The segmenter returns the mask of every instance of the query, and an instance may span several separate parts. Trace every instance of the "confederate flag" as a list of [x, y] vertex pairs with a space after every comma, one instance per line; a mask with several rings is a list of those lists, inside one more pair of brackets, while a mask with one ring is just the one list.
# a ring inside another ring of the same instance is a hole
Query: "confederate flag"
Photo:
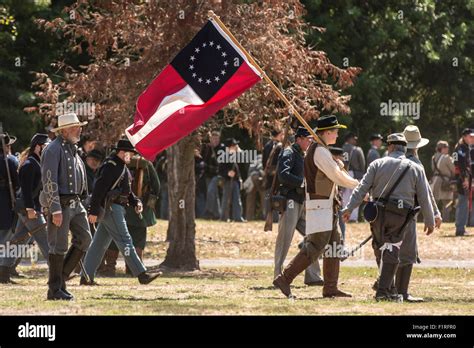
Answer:
[[126, 129], [126, 134], [137, 150], [147, 159], [153, 160], [157, 154], [187, 135], [199, 126], [211, 116], [256, 83], [261, 79], [259, 71], [247, 59], [245, 55], [232, 41], [219, 25], [210, 19], [193, 39], [153, 81], [137, 100], [134, 124]]

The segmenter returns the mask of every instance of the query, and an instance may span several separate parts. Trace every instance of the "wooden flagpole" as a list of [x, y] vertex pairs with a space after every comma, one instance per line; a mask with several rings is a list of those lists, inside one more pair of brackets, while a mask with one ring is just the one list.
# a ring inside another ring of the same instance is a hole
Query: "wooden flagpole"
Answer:
[[297, 118], [313, 137], [317, 143], [326, 147], [327, 146], [319, 137], [308, 124], [286, 97], [278, 88], [268, 76], [265, 72], [257, 63], [253, 58], [238, 41], [230, 31], [213, 11], [209, 9], [208, 16], [217, 23], [222, 30], [226, 33], [237, 47], [239, 47], [251, 64], [256, 67], [261, 74], [264, 80], [269, 84], [272, 89], [283, 101], [290, 109], [290, 110]]

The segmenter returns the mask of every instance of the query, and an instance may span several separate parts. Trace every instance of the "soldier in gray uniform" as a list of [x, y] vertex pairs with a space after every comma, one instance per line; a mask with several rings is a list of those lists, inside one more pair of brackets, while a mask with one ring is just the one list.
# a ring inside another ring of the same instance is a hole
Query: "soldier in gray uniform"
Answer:
[[403, 242], [407, 223], [413, 218], [415, 205], [415, 194], [423, 214], [425, 225], [424, 229], [428, 235], [433, 232], [435, 225], [428, 184], [423, 168], [411, 161], [407, 160], [405, 156], [407, 143], [405, 136], [401, 133], [396, 133], [388, 136], [387, 140], [388, 146], [388, 156], [374, 161], [370, 165], [360, 183], [351, 195], [349, 203], [343, 210], [343, 218], [347, 221], [352, 211], [361, 204], [366, 195], [369, 191], [376, 202], [369, 202], [368, 207], [373, 207], [377, 209], [376, 218], [371, 222], [372, 242], [377, 263], [380, 269], [380, 273], [377, 291], [375, 297], [377, 301], [383, 300], [403, 302], [402, 296], [392, 292], [392, 286], [399, 263], [400, 248]]
[[379, 134], [372, 134], [370, 138], [370, 144], [371, 146], [367, 154], [367, 161], [366, 159], [367, 166], [369, 166], [371, 162], [381, 157], [379, 151], [380, 148], [382, 144], [383, 137]]
[[[58, 116], [58, 127], [51, 130], [57, 133], [57, 138], [47, 146], [42, 155], [41, 162], [41, 173], [43, 190], [40, 195], [41, 206], [47, 210], [49, 257], [49, 279], [48, 284], [49, 288], [47, 296], [47, 300], [70, 300], [74, 297], [67, 291], [65, 282], [87, 250], [91, 242], [91, 235], [87, 218], [87, 213], [81, 201], [81, 197], [87, 193], [87, 183], [85, 166], [77, 151], [76, 145], [80, 138], [81, 127], [88, 122], [80, 122], [75, 113]], [[72, 231], [72, 245], [68, 251], [68, 232]]]
[[[419, 261], [417, 243], [417, 236], [416, 225], [417, 217], [415, 216], [408, 224], [406, 230], [404, 240], [400, 249], [400, 263], [397, 271], [395, 283], [397, 290], [397, 292], [403, 296], [404, 301], [411, 302], [423, 302], [423, 298], [415, 297], [411, 296], [408, 292], [408, 288], [411, 276], [413, 265]], [[422, 164], [418, 157], [418, 153], [417, 149], [422, 147], [429, 143], [429, 139], [422, 138], [418, 127], [413, 125], [408, 125], [403, 132], [407, 140], [407, 149], [406, 158], [416, 163], [424, 169]], [[430, 186], [428, 186], [430, 198], [435, 217], [435, 225], [438, 229], [441, 226], [442, 220], [440, 212], [438, 208]]]

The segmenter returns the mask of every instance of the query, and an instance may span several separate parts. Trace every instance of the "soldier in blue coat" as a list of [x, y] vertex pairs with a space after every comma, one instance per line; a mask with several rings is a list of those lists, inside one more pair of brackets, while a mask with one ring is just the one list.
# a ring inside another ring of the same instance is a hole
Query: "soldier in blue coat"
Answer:
[[[6, 132], [4, 135], [0, 134], [4, 139], [5, 150], [0, 142], [0, 243], [4, 243], [11, 235], [11, 228], [13, 227], [15, 215], [13, 211], [13, 204], [11, 197], [11, 190], [14, 190], [13, 195], [15, 195], [19, 187], [18, 171], [18, 161], [12, 156], [8, 154], [9, 148], [14, 141]], [[9, 175], [11, 182], [11, 188], [9, 181]]]
[[134, 246], [125, 219], [127, 206], [133, 206], [137, 214], [141, 214], [144, 206], [131, 190], [131, 175], [126, 165], [130, 163], [131, 155], [135, 150], [129, 140], [119, 140], [112, 156], [107, 159], [101, 167], [93, 190], [89, 211], [89, 223], [96, 224], [102, 207], [105, 211], [104, 215], [99, 223], [90, 248], [87, 253], [84, 262], [85, 271], [91, 280], [87, 280], [83, 273], [80, 283], [82, 285], [96, 285], [93, 279], [108, 247], [113, 240], [122, 254], [133, 275], [142, 284], [148, 284], [161, 274], [148, 272], [140, 259]]
[[[39, 195], [41, 188], [41, 174], [40, 157], [43, 150], [48, 144], [49, 140], [47, 134], [38, 134], [33, 135], [28, 152], [28, 157], [19, 168], [19, 178], [21, 191], [16, 201], [16, 210], [18, 213], [18, 222], [14, 234], [9, 240], [10, 244], [25, 244], [30, 243], [33, 238], [35, 240], [44, 257], [48, 260], [48, 249], [46, 225], [45, 219], [41, 211], [41, 207], [39, 203]], [[11, 271], [15, 265], [22, 257], [10, 257], [0, 258], [0, 283], [13, 283], [10, 278]]]

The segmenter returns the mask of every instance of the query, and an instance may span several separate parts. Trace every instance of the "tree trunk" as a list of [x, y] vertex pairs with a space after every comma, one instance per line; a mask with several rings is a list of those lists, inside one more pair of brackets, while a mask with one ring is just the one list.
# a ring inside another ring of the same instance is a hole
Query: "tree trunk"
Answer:
[[196, 257], [195, 242], [195, 185], [194, 162], [194, 152], [195, 142], [193, 136], [188, 136], [169, 148], [167, 152], [168, 196], [169, 198], [169, 214], [168, 237], [170, 239], [166, 257], [162, 265], [174, 269], [194, 270], [199, 269], [199, 262]]

